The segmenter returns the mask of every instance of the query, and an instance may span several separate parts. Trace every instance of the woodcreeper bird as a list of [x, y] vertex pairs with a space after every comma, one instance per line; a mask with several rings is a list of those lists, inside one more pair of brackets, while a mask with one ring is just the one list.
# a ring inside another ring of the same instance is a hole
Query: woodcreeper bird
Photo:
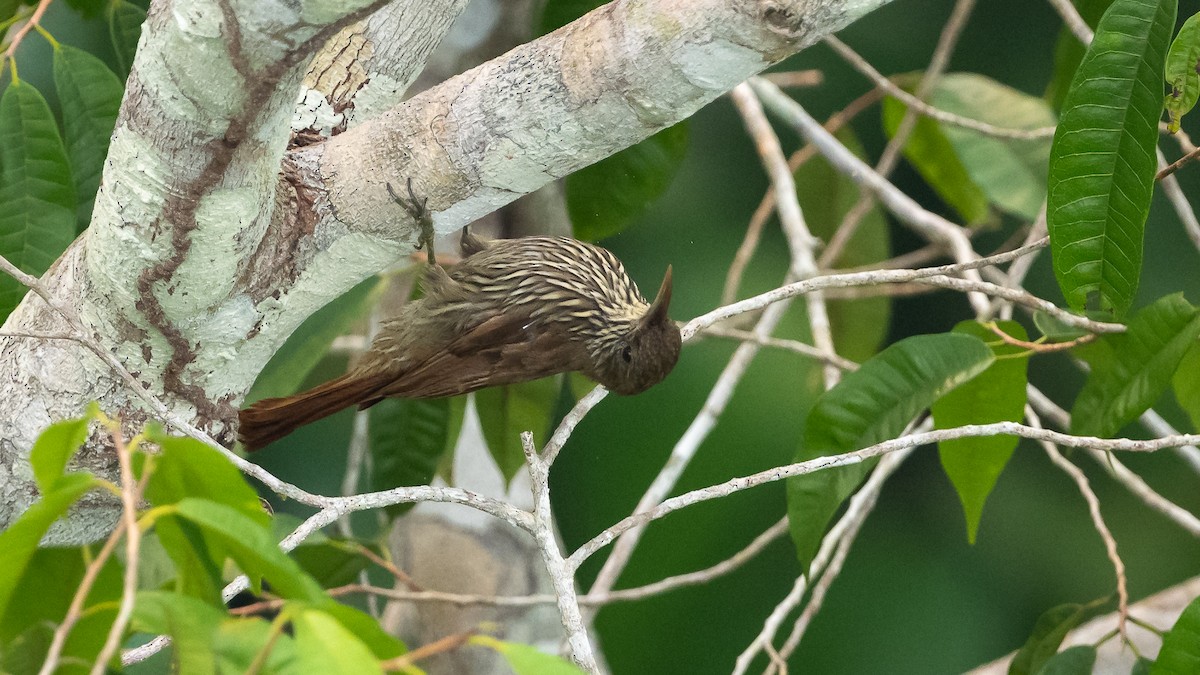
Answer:
[[260, 400], [239, 413], [239, 439], [249, 451], [257, 450], [303, 426], [355, 404], [363, 410], [388, 397], [431, 398], [457, 395], [492, 386], [522, 382], [577, 370], [618, 394], [637, 394], [660, 382], [675, 366], [681, 349], [680, 330], [667, 314], [673, 285], [669, 266], [654, 301], [648, 304], [615, 255], [602, 248], [570, 238], [542, 236], [484, 242], [463, 229], [460, 243], [463, 260], [448, 271], [435, 262], [432, 246], [433, 224], [424, 202], [416, 198], [409, 180], [407, 199], [388, 192], [421, 224], [422, 234], [417, 245], [426, 247], [429, 262], [423, 280], [424, 296], [405, 305], [397, 316], [383, 322], [370, 347], [347, 374], [293, 396]]

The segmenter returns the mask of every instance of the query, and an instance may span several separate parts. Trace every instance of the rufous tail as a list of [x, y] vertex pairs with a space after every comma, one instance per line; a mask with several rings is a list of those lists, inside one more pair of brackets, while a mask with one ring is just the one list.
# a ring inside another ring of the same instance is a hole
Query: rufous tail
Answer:
[[374, 402], [379, 397], [371, 395], [379, 388], [379, 382], [374, 378], [364, 378], [345, 375], [303, 392], [287, 397], [263, 399], [244, 409], [239, 411], [239, 439], [247, 451], [256, 451], [289, 434], [297, 428], [333, 414], [349, 406], [361, 403]]

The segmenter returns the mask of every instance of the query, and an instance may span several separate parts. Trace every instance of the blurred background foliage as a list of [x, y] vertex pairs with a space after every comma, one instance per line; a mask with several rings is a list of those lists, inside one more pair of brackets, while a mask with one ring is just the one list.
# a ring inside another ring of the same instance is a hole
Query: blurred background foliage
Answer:
[[[1114, 593], [1113, 573], [1076, 488], [1033, 444], [1022, 442], [986, 505], [976, 545], [967, 545], [961, 506], [931, 447], [916, 452], [889, 482], [792, 663], [818, 673], [940, 673], [966, 670], [1021, 646], [1038, 615], [1057, 603], [1090, 601]], [[666, 190], [623, 230], [604, 239], [647, 293], [654, 289], [668, 264], [675, 266], [674, 318], [684, 320], [718, 307], [726, 270], [769, 181], [729, 99], [723, 96], [689, 120], [682, 163]], [[730, 340], [707, 338], [687, 344], [678, 367], [663, 384], [636, 398], [609, 397], [581, 424], [554, 468], [552, 487], [557, 517], [568, 551], [629, 513], [699, 408], [736, 345]], [[607, 606], [596, 621], [606, 659], [616, 673], [721, 673], [758, 633], [767, 614], [790, 589], [799, 570], [791, 542], [784, 537], [736, 572], [707, 584], [644, 600]], [[676, 488], [677, 493], [790, 462], [819, 382], [818, 368], [799, 355], [765, 348], [756, 358], [724, 414]], [[687, 509], [651, 525], [617, 587], [631, 587], [710, 565], [729, 557], [784, 514], [784, 488], [780, 482]], [[1061, 21], [1045, 0], [978, 2], [946, 72], [979, 72], [1030, 95], [1053, 93]], [[1121, 550], [1134, 600], [1198, 573], [1199, 544], [1110, 482], [1096, 465], [1083, 461]], [[925, 68], [953, 0], [895, 0], [838, 34], [887, 76]], [[962, 295], [938, 291], [880, 302], [845, 336], [856, 344], [840, 351], [855, 358], [909, 335], [946, 331], [971, 314]], [[344, 446], [354, 416], [348, 411], [313, 425], [256, 456], [264, 467], [316, 493], [338, 493], [346, 455], [329, 449]], [[1146, 261], [1137, 306], [1181, 288], [1192, 302], [1200, 301], [1196, 254], [1164, 199], [1156, 195], [1146, 232]], [[871, 85], [820, 43], [772, 69], [823, 71], [824, 84], [790, 91], [818, 119], [840, 110]], [[55, 2], [44, 24], [58, 40], [95, 53], [117, 70], [103, 17], [86, 18]], [[1167, 497], [1194, 511], [1200, 508], [1200, 495], [1173, 453], [1122, 458]], [[788, 267], [787, 248], [773, 217], [738, 292], [743, 297], [778, 286]], [[1060, 403], [1072, 401], [1084, 378], [1062, 355], [1036, 358], [1029, 380]], [[57, 111], [50, 72], [50, 47], [32, 36], [19, 52], [20, 77], [37, 85]], [[854, 246], [899, 254], [925, 245], [888, 216], [871, 238]], [[901, 162], [892, 180], [927, 208], [959, 220], [907, 163]], [[873, 106], [851, 124], [869, 160], [877, 158], [886, 141], [879, 106]], [[976, 250], [994, 250], [1023, 223], [995, 212]], [[1026, 284], [1035, 294], [1061, 303], [1046, 253], [1041, 255]], [[344, 372], [345, 355], [324, 358], [306, 378], [306, 387]], [[805, 340], [802, 303], [795, 304], [775, 334]], [[808, 213], [829, 208], [829, 186], [804, 193], [800, 197]], [[1200, 170], [1193, 165], [1177, 175], [1194, 204], [1200, 192]], [[1169, 396], [1157, 407], [1178, 429], [1192, 428]], [[603, 552], [582, 568], [580, 588], [587, 588], [607, 553]], [[368, 536], [378, 520], [360, 513], [355, 528]], [[797, 137], [779, 125], [786, 152], [798, 147]], [[1200, 9], [1197, 0], [1182, 0], [1181, 20]], [[1196, 136], [1194, 115], [1183, 126]]]

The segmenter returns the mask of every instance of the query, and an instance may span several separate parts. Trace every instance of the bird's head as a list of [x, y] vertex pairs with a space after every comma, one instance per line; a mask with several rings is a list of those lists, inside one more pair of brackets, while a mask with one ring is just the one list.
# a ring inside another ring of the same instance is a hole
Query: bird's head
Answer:
[[665, 378], [677, 363], [681, 347], [681, 331], [668, 315], [672, 289], [672, 274], [669, 266], [659, 290], [654, 300], [641, 314], [622, 321], [608, 322], [606, 334], [596, 341], [597, 348], [593, 350], [593, 367], [584, 373], [615, 393], [625, 395], [641, 393]]

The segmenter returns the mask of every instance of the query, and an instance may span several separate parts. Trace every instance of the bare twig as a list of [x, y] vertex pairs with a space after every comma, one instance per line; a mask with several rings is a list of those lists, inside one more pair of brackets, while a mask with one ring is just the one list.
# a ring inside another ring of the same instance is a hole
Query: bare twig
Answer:
[[1040, 139], [1054, 136], [1055, 126], [1025, 129], [998, 127], [988, 123], [954, 114], [935, 107], [901, 88], [877, 70], [859, 54], [834, 36], [827, 36], [824, 41], [854, 68], [867, 77], [881, 90], [887, 94], [902, 101], [908, 107], [915, 110], [922, 115], [947, 124], [975, 131], [992, 137], [1020, 140]]
[[[1081, 469], [1064, 457], [1053, 443], [1041, 439], [1040, 443], [1052, 462], [1075, 482], [1088, 507], [1093, 524], [1104, 544], [1108, 556], [1113, 565], [1116, 578], [1119, 617], [1118, 629], [1123, 638], [1125, 637], [1129, 598], [1124, 564], [1118, 553], [1115, 539], [1106, 524], [1101, 513], [1099, 500], [1090, 486], [1086, 476]], [[1040, 427], [1040, 420], [1031, 406], [1027, 406], [1026, 415], [1035, 427]]]

